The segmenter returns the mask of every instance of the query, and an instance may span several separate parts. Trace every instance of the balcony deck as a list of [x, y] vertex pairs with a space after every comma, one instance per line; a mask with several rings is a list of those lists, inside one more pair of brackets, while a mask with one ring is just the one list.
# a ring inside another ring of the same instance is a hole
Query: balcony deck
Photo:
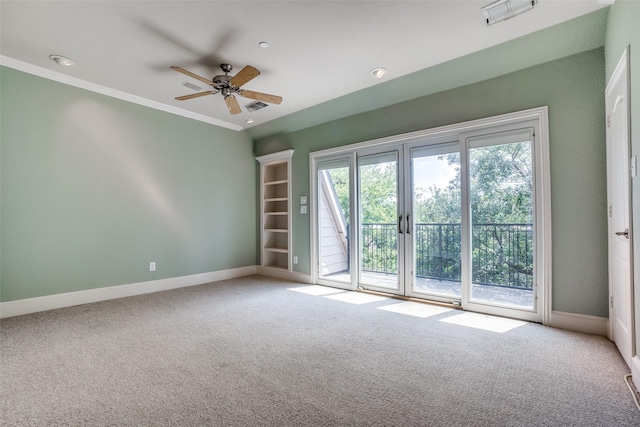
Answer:
[[[532, 290], [489, 285], [476, 284], [472, 284], [472, 298], [473, 302], [495, 305], [501, 305], [521, 309], [533, 309], [534, 297]], [[461, 294], [461, 282], [423, 278], [417, 278], [413, 291], [424, 295], [425, 300], [430, 296], [434, 296], [449, 297], [459, 299]], [[375, 272], [363, 272], [363, 283], [382, 288], [395, 289], [397, 280], [397, 275]], [[342, 272], [323, 277], [326, 279], [342, 282], [349, 282], [350, 278], [349, 274], [345, 272]]]

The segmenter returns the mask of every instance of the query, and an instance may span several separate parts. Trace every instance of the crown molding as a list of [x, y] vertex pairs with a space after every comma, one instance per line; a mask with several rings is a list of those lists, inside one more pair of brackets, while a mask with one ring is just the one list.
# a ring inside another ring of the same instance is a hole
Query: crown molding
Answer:
[[5, 56], [0, 54], [0, 65], [40, 77], [118, 99], [191, 119], [236, 131], [242, 131], [243, 127], [226, 122], [210, 117], [188, 111], [127, 93], [73, 77], [67, 75]]

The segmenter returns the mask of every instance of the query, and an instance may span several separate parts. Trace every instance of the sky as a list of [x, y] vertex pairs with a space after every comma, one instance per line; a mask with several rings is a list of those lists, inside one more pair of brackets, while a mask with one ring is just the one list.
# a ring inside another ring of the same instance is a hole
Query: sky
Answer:
[[417, 157], [413, 159], [414, 173], [414, 188], [420, 188], [427, 189], [434, 185], [440, 188], [445, 188], [456, 175], [456, 171], [454, 165], [449, 165], [444, 157], [440, 158], [439, 154], [434, 156], [422, 157]]

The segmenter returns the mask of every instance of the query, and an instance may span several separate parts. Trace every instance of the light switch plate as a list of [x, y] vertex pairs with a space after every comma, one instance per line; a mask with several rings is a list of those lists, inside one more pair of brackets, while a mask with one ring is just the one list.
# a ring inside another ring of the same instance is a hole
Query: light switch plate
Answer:
[[300, 213], [303, 214], [307, 214], [307, 206], [305, 205], [301, 205], [300, 208]]
[[300, 196], [300, 204], [302, 205], [306, 205], [307, 203], [307, 196]]

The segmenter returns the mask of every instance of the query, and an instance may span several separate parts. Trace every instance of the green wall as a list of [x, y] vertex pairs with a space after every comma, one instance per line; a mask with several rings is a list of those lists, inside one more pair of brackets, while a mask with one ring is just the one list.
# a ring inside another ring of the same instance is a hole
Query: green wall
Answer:
[[[632, 155], [640, 157], [640, 2], [618, 0], [611, 6], [608, 18], [605, 49], [606, 55], [606, 82], [610, 78], [625, 48], [629, 45], [631, 105], [631, 145]], [[640, 351], [640, 187], [639, 178], [632, 178], [632, 212], [634, 251], [634, 275], [636, 312], [636, 352]]]
[[[0, 68], [1, 114], [1, 209], [0, 216], [1, 248], [0, 299], [4, 301], [215, 271], [256, 264], [256, 176], [252, 140], [246, 133], [233, 131], [144, 107], [5, 68]], [[149, 261], [157, 261], [157, 272], [148, 272]]]
[[[290, 148], [294, 148], [293, 167], [293, 199], [309, 194], [309, 152], [417, 130], [431, 128], [545, 105], [549, 106], [553, 242], [553, 309], [566, 312], [608, 317], [606, 183], [604, 107], [604, 50], [598, 48], [484, 81], [437, 93], [305, 129], [264, 138], [257, 141], [256, 150], [258, 155]], [[303, 273], [310, 273], [310, 219], [308, 215], [293, 214], [293, 252], [300, 260], [296, 270]], [[468, 61], [477, 61], [477, 56], [471, 56]], [[464, 60], [458, 60], [459, 66], [464, 66]]]

